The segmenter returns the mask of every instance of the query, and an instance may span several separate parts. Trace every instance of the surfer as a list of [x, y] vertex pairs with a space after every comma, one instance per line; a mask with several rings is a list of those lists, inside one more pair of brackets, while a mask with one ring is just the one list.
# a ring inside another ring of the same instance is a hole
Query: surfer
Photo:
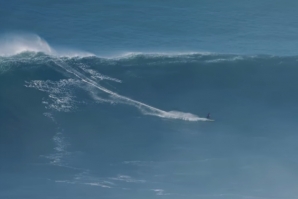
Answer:
[[210, 114], [209, 112], [206, 118], [209, 119], [210, 119]]

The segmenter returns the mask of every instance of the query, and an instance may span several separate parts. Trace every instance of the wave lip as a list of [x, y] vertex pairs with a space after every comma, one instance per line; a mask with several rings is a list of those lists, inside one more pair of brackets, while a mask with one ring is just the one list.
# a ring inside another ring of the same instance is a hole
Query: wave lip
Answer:
[[51, 54], [53, 53], [53, 49], [51, 48], [47, 42], [38, 36], [33, 34], [27, 34], [22, 36], [18, 35], [6, 35], [0, 39], [1, 48], [0, 49], [0, 56], [11, 56], [19, 54], [25, 52], [42, 52], [46, 54]]
[[17, 55], [22, 53], [29, 52], [40, 53], [38, 52], [44, 53], [48, 55], [59, 57], [82, 57], [95, 56], [92, 53], [75, 50], [69, 49], [55, 49], [50, 46], [46, 41], [37, 35], [35, 34], [8, 34], [0, 36], [0, 56], [4, 57]]
[[89, 52], [57, 46], [53, 47], [45, 40], [39, 36], [35, 34], [27, 34], [10, 34], [0, 35], [0, 57], [12, 56], [27, 52], [40, 53], [56, 57], [66, 57], [70, 58], [77, 57], [89, 57], [94, 56], [98, 58], [102, 58], [108, 60], [115, 60], [113, 61], [136, 59], [140, 58], [145, 59], [153, 59], [157, 58], [164, 59], [171, 59], [182, 58], [182, 61], [188, 61], [200, 59], [206, 57], [215, 58], [211, 60], [207, 59], [206, 62], [208, 63], [226, 61], [234, 61], [242, 58], [241, 56], [223, 57], [217, 57], [218, 53], [205, 51], [165, 51], [145, 51], [147, 52], [130, 51], [114, 53], [105, 56], [97, 55]]

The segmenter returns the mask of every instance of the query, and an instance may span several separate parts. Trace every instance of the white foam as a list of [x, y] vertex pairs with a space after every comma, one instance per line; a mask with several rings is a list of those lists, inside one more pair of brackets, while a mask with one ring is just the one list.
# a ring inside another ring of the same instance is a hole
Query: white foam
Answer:
[[65, 141], [65, 137], [63, 136], [62, 132], [58, 131], [53, 138], [53, 139], [55, 146], [54, 148], [55, 152], [55, 153], [48, 155], [42, 156], [50, 160], [50, 164], [57, 166], [63, 166], [67, 167], [66, 163], [63, 161], [67, 155], [68, 156], [72, 154], [66, 150], [69, 145], [69, 143]]
[[123, 181], [129, 183], [143, 183], [147, 182], [145, 180], [141, 180], [135, 179], [129, 176], [125, 175], [118, 175], [117, 177], [113, 177], [109, 178], [110, 180], [119, 181]]
[[[62, 47], [55, 46], [55, 47], [51, 46], [46, 40], [35, 34], [29, 33], [12, 33], [8, 34], [4, 34], [0, 35], [0, 56], [11, 56], [26, 52], [34, 52], [36, 53], [41, 52], [51, 56], [60, 57], [83, 57], [96, 56], [95, 54], [79, 50]], [[155, 51], [139, 52], [130, 51], [124, 52], [115, 53], [108, 55], [96, 55], [101, 58], [120, 60], [118, 59], [126, 59], [133, 58], [140, 55], [148, 57], [168, 57], [168, 58], [180, 56], [206, 55], [214, 54], [214, 53], [203, 51], [187, 51], [183, 52], [175, 51], [168, 51], [163, 52]]]
[[149, 115], [157, 116], [162, 118], [175, 119], [179, 119], [189, 121], [210, 121], [206, 118], [202, 118], [190, 113], [186, 113], [177, 111], [164, 111], [162, 110], [146, 104], [132, 99], [121, 95], [105, 88], [100, 85], [95, 81], [89, 78], [85, 75], [79, 72], [72, 67], [71, 67], [61, 60], [58, 59], [54, 61], [56, 64], [65, 70], [69, 73], [75, 76], [81, 80], [81, 81], [86, 83], [110, 95], [115, 101], [115, 102], [127, 104], [134, 106], [142, 111], [144, 114]]
[[113, 98], [115, 99], [115, 102], [127, 104], [134, 106], [142, 111], [144, 114], [149, 115], [157, 116], [163, 118], [174, 119], [178, 119], [190, 121], [209, 121], [208, 119], [199, 117], [193, 114], [175, 111], [164, 111], [162, 110], [146, 104], [132, 99], [121, 95], [105, 88], [100, 85], [95, 81], [89, 78], [85, 75], [79, 72], [72, 67], [71, 67], [64, 62], [58, 59], [54, 61], [56, 64], [65, 70], [69, 73], [80, 79], [83, 82], [108, 94]]
[[53, 115], [51, 115], [53, 114], [49, 112], [46, 112], [42, 114], [47, 117], [53, 121], [55, 123], [57, 123]]
[[83, 183], [84, 185], [97, 186], [104, 188], [112, 188], [112, 187], [96, 182], [91, 182], [89, 183]]
[[112, 55], [100, 56], [100, 57], [108, 59], [120, 60], [121, 59], [128, 59], [133, 58], [139, 56], [152, 57], [165, 57], [170, 58], [182, 56], [186, 56], [201, 55], [211, 55], [215, 53], [200, 51], [194, 51], [176, 52], [157, 52], [159, 51], [153, 52], [135, 52], [131, 51], [133, 52], [125, 52], [113, 54]]
[[37, 35], [35, 34], [21, 33], [23, 34], [9, 34], [1, 35], [0, 38], [0, 56], [4, 57], [5, 56], [11, 56], [26, 52], [34, 52], [36, 53], [41, 52], [52, 56], [61, 57], [79, 57], [94, 56], [94, 54], [86, 52], [70, 49], [55, 49], [49, 45], [46, 41]]
[[122, 81], [118, 79], [114, 78], [104, 75], [103, 75], [98, 72], [94, 70], [90, 69], [90, 67], [84, 64], [80, 64], [79, 66], [84, 72], [85, 70], [85, 72], [90, 74], [92, 79], [97, 80], [106, 80], [113, 81], [118, 83], [122, 83]]
[[168, 193], [164, 193], [166, 192], [162, 189], [152, 189], [152, 192], [153, 190], [156, 194], [157, 195], [161, 196], [166, 195], [171, 195]]
[[241, 60], [243, 60], [243, 57], [239, 56], [234, 56], [236, 57], [228, 58], [221, 58], [209, 60], [204, 61], [207, 63], [212, 63], [227, 62], [231, 62]]
[[49, 94], [49, 100], [44, 99], [42, 104], [45, 104], [46, 108], [49, 109], [65, 112], [69, 112], [75, 108], [75, 104], [79, 102], [73, 99], [75, 98], [72, 93], [68, 86], [70, 86], [74, 84], [78, 85], [78, 81], [77, 83], [76, 80], [69, 79], [67, 80], [61, 80], [57, 82], [52, 81], [48, 80], [47, 81], [37, 80], [29, 81], [31, 82], [26, 82], [26, 87], [35, 88], [41, 91], [45, 92]]
[[8, 34], [10, 35], [5, 35], [1, 37], [0, 42], [1, 47], [0, 50], [0, 55], [3, 56], [10, 56], [22, 53], [27, 51], [32, 52], [43, 52], [47, 54], [51, 54], [54, 52], [53, 51], [46, 41], [42, 39], [38, 36], [33, 34], [22, 34], [24, 35]]

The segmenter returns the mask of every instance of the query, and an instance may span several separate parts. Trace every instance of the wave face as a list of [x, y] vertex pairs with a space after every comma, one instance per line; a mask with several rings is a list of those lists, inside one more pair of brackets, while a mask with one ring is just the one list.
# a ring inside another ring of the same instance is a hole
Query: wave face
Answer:
[[[3, 48], [0, 52], [0, 182], [0, 196], [7, 198], [42, 198], [46, 196], [50, 198], [105, 198], [109, 197], [120, 198], [222, 198], [292, 198], [297, 195], [296, 142], [298, 112], [296, 106], [298, 100], [297, 57], [223, 55], [207, 53], [126, 53], [125, 55], [105, 58], [76, 52], [72, 55], [55, 50], [40, 38], [31, 36], [31, 43], [26, 40], [14, 38], [14, 45]], [[209, 111], [215, 123], [204, 117]]]

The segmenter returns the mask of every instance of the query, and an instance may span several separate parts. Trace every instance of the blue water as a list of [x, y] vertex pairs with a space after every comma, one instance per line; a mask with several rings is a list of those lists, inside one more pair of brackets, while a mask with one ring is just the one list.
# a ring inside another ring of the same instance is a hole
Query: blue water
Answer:
[[298, 3], [296, 1], [278, 2], [253, 0], [245, 2], [229, 0], [228, 2], [208, 1], [181, 1], [177, 0], [169, 2], [157, 1], [96, 1], [92, 0], [82, 1], [55, 1], [39, 2], [35, 0], [21, 1], [12, 0], [8, 2], [2, 1], [0, 8], [1, 33], [18, 31], [38, 34], [52, 45], [76, 48], [98, 54], [133, 51], [148, 52], [161, 52], [168, 51], [172, 52], [207, 51], [222, 53], [270, 54], [297, 55], [297, 30], [296, 21], [297, 15], [296, 8]]
[[[193, 199], [238, 199], [297, 198], [298, 173], [297, 142], [298, 95], [297, 90], [298, 39], [296, 2], [258, 1], [243, 2], [233, 1], [220, 2], [214, 1], [174, 1], [170, 3], [157, 1], [36, 1], [0, 1], [0, 198], [9, 199], [91, 199], [95, 198], [136, 199], [150, 198]], [[212, 121], [205, 117], [210, 111]]]

